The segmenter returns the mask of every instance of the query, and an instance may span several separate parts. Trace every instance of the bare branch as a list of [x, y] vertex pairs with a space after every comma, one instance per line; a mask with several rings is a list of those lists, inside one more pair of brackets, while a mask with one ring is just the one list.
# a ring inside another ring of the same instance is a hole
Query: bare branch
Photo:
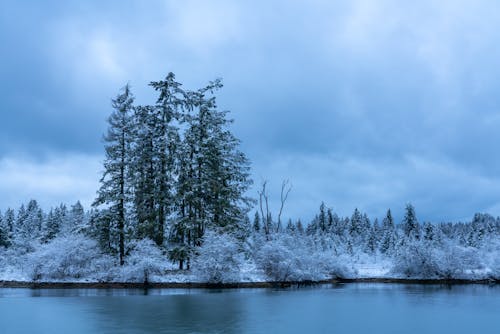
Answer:
[[291, 185], [289, 180], [287, 179], [285, 180], [283, 180], [281, 188], [280, 198], [281, 202], [280, 208], [278, 216], [278, 226], [282, 225], [281, 224], [281, 217], [284, 206], [285, 203], [292, 188], [292, 185]]

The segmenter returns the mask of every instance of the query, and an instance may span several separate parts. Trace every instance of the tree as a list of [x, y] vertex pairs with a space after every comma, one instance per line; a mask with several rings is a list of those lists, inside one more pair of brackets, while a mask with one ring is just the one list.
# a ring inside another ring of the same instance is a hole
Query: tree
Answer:
[[251, 184], [249, 176], [249, 162], [245, 155], [239, 150], [240, 141], [233, 135], [229, 128], [232, 121], [227, 118], [228, 111], [219, 111], [217, 107], [214, 92], [221, 88], [222, 84], [220, 80], [216, 80], [205, 87], [194, 92], [189, 92], [187, 104], [192, 113], [185, 118], [187, 123], [181, 150], [181, 165], [178, 186], [178, 196], [180, 200], [180, 207], [179, 218], [175, 227], [177, 239], [185, 239], [185, 243], [191, 246], [200, 246], [203, 234], [207, 228], [221, 229], [227, 232], [233, 232], [241, 228], [251, 201], [245, 194]]
[[393, 251], [396, 243], [395, 228], [394, 222], [390, 208], [387, 212], [385, 217], [382, 222], [382, 239], [380, 245], [380, 249], [381, 253], [389, 253]]
[[182, 111], [185, 107], [185, 93], [181, 88], [181, 84], [175, 80], [175, 76], [171, 71], [164, 80], [149, 83], [159, 94], [155, 107], [151, 109], [154, 113], [153, 118], [155, 121], [153, 129], [154, 137], [154, 147], [156, 162], [154, 170], [156, 211], [156, 222], [154, 239], [158, 246], [162, 246], [164, 241], [164, 234], [167, 216], [170, 214], [174, 207], [175, 172], [176, 156], [180, 139], [174, 121], [182, 118]]
[[0, 247], [8, 247], [10, 244], [8, 236], [8, 231], [6, 225], [4, 224], [4, 220], [1, 211], [0, 212]]
[[156, 188], [156, 171], [157, 151], [155, 146], [156, 122], [154, 108], [150, 106], [139, 106], [135, 108], [134, 119], [134, 141], [131, 165], [131, 170], [133, 189], [133, 200], [135, 228], [135, 236], [140, 239], [146, 238], [156, 241], [157, 229]]
[[61, 223], [57, 214], [58, 213], [55, 213], [53, 209], [51, 209], [48, 214], [43, 227], [42, 240], [41, 238], [42, 243], [47, 243], [53, 239], [60, 233]]
[[413, 206], [409, 203], [406, 206], [405, 211], [405, 215], [402, 224], [403, 231], [406, 238], [419, 240], [420, 238], [420, 226], [416, 217], [415, 210]]
[[125, 248], [126, 201], [129, 194], [130, 186], [128, 178], [130, 163], [130, 144], [132, 140], [132, 122], [131, 115], [134, 99], [131, 93], [128, 84], [123, 89], [123, 93], [120, 94], [112, 101], [113, 111], [108, 120], [108, 131], [105, 137], [104, 136], [106, 157], [104, 163], [104, 172], [100, 181], [101, 185], [98, 191], [96, 200], [93, 204], [94, 207], [105, 205], [118, 231], [118, 236], [120, 266], [124, 264]]
[[260, 222], [260, 217], [258, 211], [256, 211], [254, 216], [253, 227], [254, 231], [258, 233], [259, 232], [260, 232], [261, 225]]
[[67, 221], [67, 228], [70, 234], [71, 233], [78, 233], [85, 229], [86, 221], [85, 211], [80, 201], [77, 201], [73, 206], [72, 204]]
[[8, 240], [11, 242], [14, 238], [15, 214], [14, 210], [10, 208], [8, 208], [5, 213], [3, 219], [4, 225], [6, 229], [7, 235]]
[[350, 219], [349, 234], [350, 236], [353, 241], [357, 242], [361, 236], [363, 232], [363, 217], [359, 210], [356, 207]]

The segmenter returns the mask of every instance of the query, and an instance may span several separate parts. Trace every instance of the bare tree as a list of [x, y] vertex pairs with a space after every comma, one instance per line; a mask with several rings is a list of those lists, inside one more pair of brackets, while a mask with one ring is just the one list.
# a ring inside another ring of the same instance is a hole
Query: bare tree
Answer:
[[[262, 181], [262, 187], [260, 191], [258, 191], [259, 197], [259, 203], [261, 214], [262, 219], [266, 236], [269, 234], [270, 230], [270, 217], [268, 201], [268, 194], [266, 188], [267, 184], [267, 180]], [[263, 204], [265, 204], [265, 214], [264, 216], [264, 211]]]
[[278, 232], [281, 227], [281, 217], [284, 206], [285, 203], [292, 188], [292, 184], [291, 186], [289, 179], [282, 181], [281, 191], [280, 196], [280, 208], [278, 216], [278, 221], [277, 230]]
[[[272, 225], [272, 221], [271, 214], [269, 210], [269, 196], [267, 190], [267, 179], [262, 182], [261, 190], [258, 191], [259, 197], [259, 206], [265, 232], [266, 236], [270, 233]], [[284, 180], [282, 183], [280, 197], [280, 208], [278, 214], [278, 218], [276, 228], [276, 232], [280, 231], [281, 225], [281, 218], [285, 204], [292, 187], [289, 180]]]

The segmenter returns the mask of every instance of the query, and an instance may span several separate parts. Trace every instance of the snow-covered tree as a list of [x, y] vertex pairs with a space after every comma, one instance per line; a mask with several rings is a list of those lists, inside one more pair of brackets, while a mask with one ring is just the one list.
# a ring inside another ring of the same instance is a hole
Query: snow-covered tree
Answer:
[[108, 130], [107, 134], [104, 138], [106, 155], [104, 163], [104, 170], [103, 175], [100, 181], [101, 185], [94, 203], [94, 207], [104, 206], [109, 213], [113, 224], [115, 224], [118, 231], [118, 242], [120, 265], [124, 264], [125, 247], [126, 204], [130, 185], [128, 181], [130, 163], [130, 149], [132, 130], [132, 121], [133, 97], [127, 84], [121, 93], [112, 101], [113, 111], [108, 120]]
[[10, 244], [8, 232], [8, 229], [5, 223], [4, 218], [0, 210], [0, 247], [8, 247]]
[[380, 244], [380, 249], [381, 253], [390, 253], [394, 250], [396, 243], [395, 227], [393, 218], [390, 209], [386, 212], [386, 216], [383, 220], [381, 229], [382, 237]]
[[420, 225], [417, 219], [414, 208], [412, 204], [408, 203], [405, 209], [405, 215], [403, 219], [402, 226], [405, 237], [411, 239], [420, 239], [421, 232], [420, 229]]

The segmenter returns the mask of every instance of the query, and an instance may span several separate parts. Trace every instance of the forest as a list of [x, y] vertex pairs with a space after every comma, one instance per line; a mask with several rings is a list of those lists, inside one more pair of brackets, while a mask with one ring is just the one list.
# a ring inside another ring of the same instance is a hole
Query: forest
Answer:
[[312, 222], [282, 221], [283, 210], [290, 189], [289, 182], [282, 182], [281, 206], [278, 212], [269, 212], [267, 185], [265, 181], [254, 200], [249, 192], [252, 185], [250, 161], [240, 149], [240, 140], [232, 133], [229, 112], [220, 110], [216, 102], [216, 92], [222, 88], [222, 80], [216, 80], [197, 90], [186, 90], [170, 72], [164, 80], [149, 83], [159, 96], [152, 105], [136, 105], [130, 86], [126, 85], [113, 100], [106, 133], [103, 138], [105, 154], [100, 185], [91, 208], [85, 209], [80, 203], [62, 204], [45, 211], [34, 199], [16, 208], [6, 208], [0, 215], [0, 281], [45, 282], [255, 282], [318, 281], [336, 278], [370, 278], [500, 280], [500, 218], [484, 213], [476, 213], [471, 221], [457, 222], [420, 222], [412, 204], [406, 204], [404, 218], [396, 223], [389, 209], [384, 217], [372, 219], [356, 208], [350, 217], [341, 217], [322, 202]]

